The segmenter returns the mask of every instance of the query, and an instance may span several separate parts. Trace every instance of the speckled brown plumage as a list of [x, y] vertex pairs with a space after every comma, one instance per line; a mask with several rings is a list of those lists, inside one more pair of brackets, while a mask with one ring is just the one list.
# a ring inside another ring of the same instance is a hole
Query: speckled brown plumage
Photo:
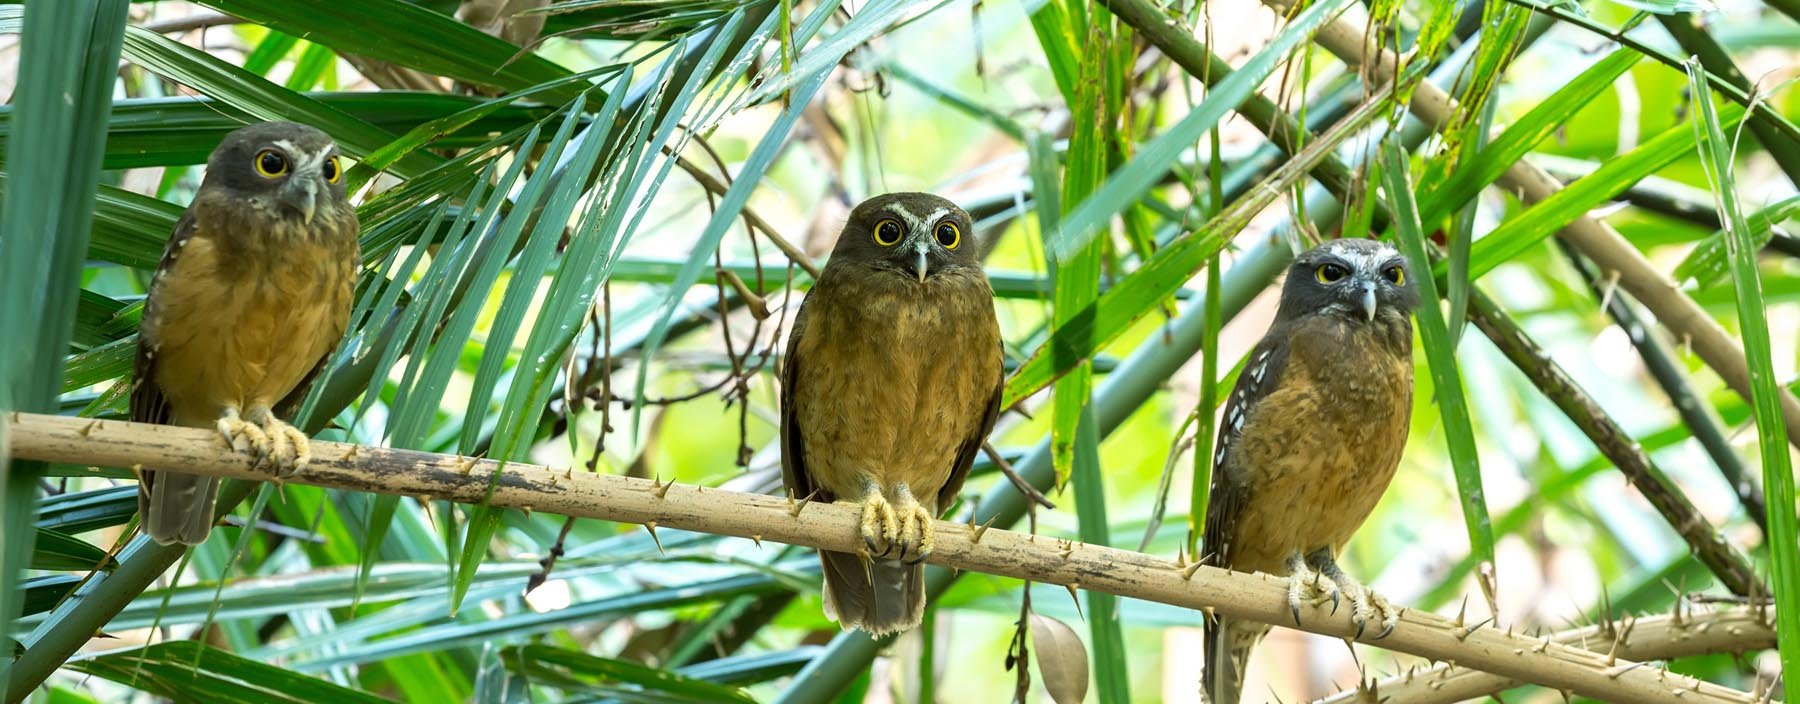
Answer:
[[[929, 520], [953, 502], [997, 412], [1002, 374], [1001, 344], [989, 284], [980, 266], [968, 216], [947, 201], [927, 194], [893, 194], [868, 200], [853, 211], [832, 256], [795, 319], [783, 375], [782, 420], [784, 478], [795, 498], [854, 501], [864, 506], [866, 555], [822, 553], [826, 610], [844, 626], [881, 634], [914, 627], [923, 615], [924, 595], [919, 564], [930, 549]], [[948, 223], [960, 231], [956, 248], [944, 248], [933, 233]], [[886, 222], [901, 228], [893, 243], [882, 245], [873, 233]]]
[[[231, 133], [209, 159], [206, 179], [172, 234], [152, 281], [141, 326], [131, 409], [131, 420], [220, 429], [227, 442], [270, 462], [280, 474], [305, 467], [305, 437], [275, 416], [300, 396], [345, 331], [359, 259], [356, 214], [346, 199], [333, 143], [322, 132], [294, 123], [260, 123]], [[159, 542], [197, 544], [210, 534], [216, 478], [147, 470], [140, 472], [140, 508], [143, 530]], [[257, 172], [254, 161], [275, 150], [289, 171], [271, 176]]]
[[[1368, 240], [1337, 240], [1300, 255], [1290, 269], [1276, 322], [1251, 353], [1226, 406], [1214, 459], [1213, 481], [1203, 538], [1203, 562], [1240, 571], [1287, 575], [1299, 570], [1289, 601], [1348, 598], [1356, 622], [1389, 617], [1385, 602], [1339, 571], [1334, 560], [1385, 492], [1405, 447], [1412, 404], [1413, 373], [1410, 313], [1418, 301], [1406, 277], [1405, 261], [1392, 247]], [[1235, 704], [1250, 649], [1269, 627], [1222, 619], [1208, 625], [1203, 687], [1212, 704]]]

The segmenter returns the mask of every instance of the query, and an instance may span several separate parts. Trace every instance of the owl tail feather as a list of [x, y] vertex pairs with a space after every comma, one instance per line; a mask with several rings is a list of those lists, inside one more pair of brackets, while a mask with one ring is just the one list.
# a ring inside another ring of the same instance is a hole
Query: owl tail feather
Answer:
[[824, 608], [827, 615], [835, 619], [845, 629], [859, 629], [877, 637], [914, 628], [921, 623], [925, 604], [925, 591], [922, 565], [908, 565], [896, 560], [868, 561], [858, 555], [830, 552], [820, 552], [824, 578]]
[[1246, 669], [1251, 649], [1268, 631], [1268, 627], [1260, 624], [1239, 622], [1221, 618], [1208, 618], [1204, 630], [1204, 662], [1202, 672], [1203, 701], [1209, 704], [1239, 704]]
[[161, 545], [177, 544], [198, 545], [206, 539], [214, 523], [214, 504], [219, 482], [218, 477], [167, 472], [142, 471], [140, 481], [139, 502], [142, 531]]

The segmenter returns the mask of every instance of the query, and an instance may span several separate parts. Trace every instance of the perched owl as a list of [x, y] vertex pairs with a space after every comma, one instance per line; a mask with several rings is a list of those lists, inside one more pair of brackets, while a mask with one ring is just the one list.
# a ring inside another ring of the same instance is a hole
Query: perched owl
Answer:
[[[247, 126], [228, 134], [209, 157], [204, 182], [172, 233], [151, 284], [141, 323], [130, 412], [133, 421], [216, 428], [227, 444], [269, 463], [280, 477], [302, 470], [310, 459], [307, 436], [276, 416], [301, 397], [346, 329], [359, 260], [358, 221], [346, 194], [337, 146], [320, 130], [287, 121]], [[218, 478], [146, 469], [140, 473], [139, 504], [143, 531], [160, 543], [198, 544], [208, 536], [212, 523]]]
[[[1216, 447], [1210, 497], [1203, 534], [1203, 563], [1229, 569], [1289, 576], [1289, 603], [1298, 622], [1300, 604], [1347, 601], [1352, 621], [1361, 629], [1375, 620], [1383, 636], [1394, 627], [1398, 614], [1387, 602], [1338, 568], [1335, 558], [1387, 489], [1406, 443], [1413, 395], [1411, 313], [1419, 303], [1404, 257], [1388, 244], [1366, 239], [1333, 240], [1298, 256], [1289, 270], [1274, 323], [1249, 356], [1226, 405]], [[1203, 688], [1210, 704], [1236, 704], [1251, 647], [1269, 630], [1265, 625], [1220, 619], [1207, 625]]]
[[996, 418], [1003, 377], [1001, 340], [993, 306], [993, 293], [983, 270], [969, 215], [948, 200], [925, 193], [899, 193], [874, 197], [853, 209], [827, 264], [798, 312], [787, 348], [781, 402], [784, 479], [793, 497], [856, 502], [861, 508], [862, 554], [822, 553], [825, 610], [843, 626], [879, 635], [910, 629], [921, 622], [925, 601], [921, 563], [933, 548], [933, 520], [952, 503]]

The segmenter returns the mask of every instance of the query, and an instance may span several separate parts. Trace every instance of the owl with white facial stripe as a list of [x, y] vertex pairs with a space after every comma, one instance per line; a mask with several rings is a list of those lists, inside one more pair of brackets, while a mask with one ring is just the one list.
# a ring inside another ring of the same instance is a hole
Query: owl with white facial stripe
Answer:
[[881, 635], [918, 626], [926, 604], [921, 564], [933, 549], [933, 521], [954, 501], [997, 415], [1003, 376], [1001, 340], [990, 289], [968, 214], [948, 200], [926, 193], [895, 193], [872, 198], [853, 209], [829, 260], [796, 317], [783, 364], [781, 406], [784, 480], [793, 498], [855, 502], [861, 510], [859, 554], [822, 552], [825, 610], [843, 626]]
[[[307, 436], [279, 417], [297, 404], [346, 329], [359, 260], [357, 213], [348, 200], [337, 146], [320, 130], [287, 121], [250, 125], [228, 134], [209, 157], [204, 181], [173, 231], [150, 285], [141, 323], [130, 409], [130, 420], [217, 429], [224, 443], [271, 467], [279, 478], [303, 470], [310, 459]], [[140, 471], [139, 500], [142, 530], [159, 543], [199, 544], [213, 525], [218, 478], [147, 469]]]
[[[1202, 563], [1235, 570], [1288, 576], [1288, 602], [1298, 623], [1301, 604], [1345, 604], [1360, 636], [1371, 621], [1377, 624], [1377, 639], [1393, 629], [1399, 614], [1390, 604], [1341, 570], [1335, 559], [1387, 489], [1406, 443], [1413, 397], [1411, 313], [1419, 303], [1405, 258], [1389, 244], [1365, 239], [1339, 239], [1300, 254], [1289, 269], [1274, 323], [1249, 355], [1226, 405], [1215, 452], [1210, 496], [1202, 538]], [[1264, 625], [1218, 618], [1207, 623], [1202, 687], [1210, 704], [1237, 704], [1250, 649], [1269, 629]]]

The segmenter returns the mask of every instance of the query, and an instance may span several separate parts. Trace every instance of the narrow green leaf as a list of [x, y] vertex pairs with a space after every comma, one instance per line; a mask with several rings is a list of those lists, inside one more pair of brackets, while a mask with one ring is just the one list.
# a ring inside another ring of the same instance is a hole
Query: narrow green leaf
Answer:
[[38, 527], [29, 569], [35, 570], [85, 572], [97, 569], [110, 570], [117, 564], [106, 551], [65, 533]]
[[[6, 170], [30, 177], [6, 180], [0, 199], [0, 327], [16, 337], [0, 355], [0, 411], [57, 411], [64, 361], [74, 328], [105, 139], [105, 126], [115, 87], [120, 45], [130, 3], [123, 0], [90, 0], [86, 2], [35, 3], [19, 18], [17, 8], [8, 8], [9, 22], [22, 25], [14, 96], [14, 137], [4, 144]], [[46, 465], [0, 456], [0, 536], [32, 535], [38, 484]], [[19, 589], [32, 545], [16, 538], [0, 544], [0, 634], [12, 634], [25, 592]], [[42, 660], [16, 661], [9, 649], [0, 662], [0, 682], [6, 682], [4, 700], [20, 701], [49, 676], [54, 666]]]
[[[642, 358], [649, 359], [659, 349], [668, 332], [669, 319], [716, 250], [726, 231], [732, 227], [750, 195], [785, 143], [787, 135], [813, 96], [823, 85], [838, 60], [853, 47], [829, 41], [811, 52], [808, 56], [829, 50], [837, 56], [794, 85], [788, 104], [767, 129], [740, 169], [738, 175], [721, 198], [706, 229], [698, 239], [662, 304], [663, 311], [642, 346]], [[839, 33], [861, 33], [895, 6], [905, 4], [900, 0], [875, 0], [864, 7]], [[806, 24], [815, 29], [840, 3], [828, 0], [813, 11]], [[648, 378], [649, 364], [640, 364], [633, 395], [641, 401]], [[643, 404], [633, 405], [633, 427], [637, 425]], [[811, 36], [806, 26], [797, 33], [800, 37]], [[811, 65], [806, 56], [796, 66]]]
[[[502, 111], [536, 113], [533, 122], [550, 116], [539, 108], [515, 105], [518, 101], [535, 98], [567, 84], [584, 84], [588, 81], [617, 73], [626, 69], [625, 65], [613, 65], [575, 75], [555, 83], [509, 94], [487, 101], [473, 104], [461, 110], [428, 121], [410, 120], [417, 124], [392, 142], [369, 154], [348, 173], [349, 189], [354, 191], [369, 178], [406, 155], [429, 144], [444, 147], [455, 145], [455, 141], [444, 138], [467, 129], [482, 134], [516, 127], [517, 123], [502, 121], [494, 125], [491, 116]], [[393, 95], [385, 90], [381, 95]]]
[[1491, 184], [1534, 147], [1563, 126], [1580, 110], [1611, 87], [1617, 79], [1637, 63], [1642, 56], [1627, 49], [1619, 49], [1597, 62], [1537, 105], [1471, 158], [1460, 160], [1443, 181], [1429, 181], [1421, 185], [1419, 199], [1422, 227], [1434, 228], [1452, 213], [1476, 199], [1482, 189]]
[[1149, 143], [1142, 146], [1132, 160], [1113, 172], [1103, 185], [1069, 211], [1048, 250], [1059, 259], [1071, 258], [1102, 231], [1106, 222], [1142, 197], [1178, 160], [1183, 149], [1194, 143], [1253, 95], [1255, 90], [1317, 26], [1337, 15], [1351, 0], [1323, 0], [1313, 4], [1296, 16], [1254, 57], [1211, 90], [1196, 108]]
[[1752, 402], [1762, 463], [1767, 515], [1766, 547], [1771, 559], [1770, 574], [1775, 600], [1776, 628], [1783, 673], [1788, 681], [1800, 681], [1800, 521], [1796, 520], [1795, 481], [1781, 403], [1785, 393], [1778, 384], [1773, 365], [1770, 334], [1757, 259], [1760, 248], [1738, 202], [1733, 166], [1736, 142], [1725, 138], [1725, 121], [1712, 105], [1710, 86], [1698, 59], [1690, 59], [1687, 65], [1697, 118], [1692, 129], [1724, 224], [1725, 243], [1737, 297], [1737, 310], [1752, 389]]
[[[1470, 278], [1476, 279], [1535, 245], [1600, 204], [1628, 188], [1632, 184], [1690, 152], [1695, 144], [1693, 131], [1677, 125], [1629, 152], [1607, 161], [1592, 173], [1576, 181], [1518, 215], [1473, 244], [1471, 253]], [[1718, 111], [1721, 124], [1727, 128], [1735, 126], [1744, 117], [1744, 109], [1730, 105]]]
[[[1693, 279], [1700, 288], [1710, 288], [1723, 282], [1732, 272], [1727, 256], [1728, 232], [1722, 229], [1703, 239], [1674, 269], [1673, 278], [1680, 283]], [[1752, 251], [1759, 251], [1769, 243], [1774, 233], [1774, 226], [1800, 215], [1800, 196], [1790, 196], [1745, 217], [1745, 225], [1751, 239]]]
[[[333, 107], [268, 81], [200, 50], [137, 27], [130, 27], [125, 36], [124, 53], [129, 60], [171, 80], [180, 83], [219, 100], [221, 106], [229, 106], [256, 120], [290, 120], [310, 125], [328, 133], [348, 153], [355, 155], [367, 154], [394, 140], [390, 133]], [[393, 166], [401, 176], [417, 175], [444, 161], [440, 156], [416, 151]]]
[[327, 47], [309, 43], [293, 66], [285, 85], [288, 89], [296, 91], [308, 91], [317, 86], [336, 59], [335, 53]]
[[38, 527], [73, 535], [105, 527], [122, 525], [135, 515], [137, 491], [136, 486], [122, 486], [61, 494], [44, 498], [38, 505], [36, 523]]
[[[1201, 389], [1193, 415], [1198, 427], [1193, 453], [1194, 466], [1191, 479], [1188, 530], [1185, 545], [1186, 553], [1192, 559], [1198, 559], [1199, 540], [1203, 532], [1210, 500], [1217, 426], [1216, 408], [1219, 402], [1221, 385], [1217, 377], [1219, 361], [1219, 331], [1223, 327], [1221, 275], [1222, 259], [1216, 254], [1207, 261], [1207, 296], [1201, 306], [1205, 331], [1202, 344]], [[1207, 205], [1208, 216], [1214, 216], [1223, 209], [1224, 194], [1221, 132], [1217, 129], [1209, 132], [1210, 154], [1208, 176], [1209, 197]]]
[[510, 670], [531, 676], [533, 680], [541, 685], [573, 691], [581, 691], [625, 684], [645, 692], [656, 692], [687, 701], [754, 704], [754, 700], [739, 690], [684, 676], [674, 672], [616, 659], [596, 657], [582, 652], [545, 645], [528, 645], [507, 650], [502, 656]]
[[[1421, 296], [1417, 318], [1455, 476], [1472, 553], [1477, 556], [1481, 585], [1491, 607], [1495, 599], [1494, 546], [1493, 526], [1487, 508], [1473, 431], [1457, 361], [1455, 343], [1450, 338], [1435, 279], [1428, 275], [1415, 275], [1414, 280]], [[1430, 272], [1431, 259], [1426, 238], [1420, 227], [1408, 169], [1408, 158], [1396, 143], [1389, 141], [1382, 146], [1382, 170], [1400, 245], [1415, 272]]]
[[[1090, 628], [1091, 650], [1094, 663], [1095, 691], [1100, 701], [1121, 704], [1130, 701], [1128, 663], [1130, 659], [1125, 647], [1119, 613], [1119, 599], [1115, 595], [1087, 590], [1084, 614]], [[1092, 405], [1084, 406], [1076, 433], [1072, 476], [1079, 537], [1083, 542], [1098, 545], [1112, 545], [1108, 526], [1104, 476], [1101, 471], [1099, 452], [1100, 436]]]
[[[1110, 150], [1122, 121], [1113, 96], [1120, 84], [1108, 79], [1118, 74], [1114, 62], [1121, 62], [1128, 71], [1134, 62], [1129, 39], [1113, 35], [1103, 10], [1095, 8], [1091, 18], [1081, 0], [1068, 0], [1066, 15], [1049, 15], [1041, 11], [1032, 17], [1034, 26], [1055, 36], [1073, 38], [1088, 49], [1076, 56], [1078, 73], [1074, 84], [1060, 87], [1075, 119], [1066, 149], [1060, 199], [1040, 202], [1040, 227], [1053, 283], [1051, 331], [1061, 332], [1097, 299], [1107, 240], [1092, 232], [1080, 247], [1057, 251], [1051, 238], [1067, 230], [1060, 214], [1045, 218], [1047, 207], [1070, 207], [1087, 199], [1107, 180]], [[1055, 382], [1052, 403], [1051, 454], [1059, 489], [1074, 482], [1078, 534], [1085, 543], [1111, 545], [1103, 477], [1099, 465], [1099, 439], [1091, 406], [1093, 368], [1089, 359], [1064, 357], [1057, 362], [1071, 370]], [[1097, 697], [1102, 704], [1129, 703], [1129, 669], [1118, 612], [1118, 599], [1111, 594], [1088, 592], [1086, 602]], [[1032, 143], [1034, 194], [1051, 194], [1057, 156], [1050, 140], [1041, 134]], [[1091, 224], [1095, 228], [1106, 228], [1109, 217]], [[1093, 349], [1096, 343], [1090, 338], [1081, 346]], [[1055, 27], [1056, 20], [1067, 20], [1067, 26]]]
[[[528, 91], [488, 101], [469, 96], [398, 91], [373, 92], [308, 92], [304, 96], [393, 134], [428, 127], [418, 139], [442, 147], [476, 147], [488, 142], [492, 133], [505, 133], [546, 118], [552, 108], [535, 104], [519, 104], [518, 99], [532, 94]], [[244, 125], [238, 108], [208, 97], [184, 96], [177, 98], [135, 98], [116, 102], [109, 123], [104, 168], [111, 169], [201, 164], [227, 133]], [[11, 110], [0, 105], [0, 139], [9, 135]], [[392, 144], [363, 158], [365, 163], [395, 149]], [[388, 157], [381, 166], [392, 162]]]
[[260, 75], [265, 75], [290, 53], [300, 40], [286, 33], [270, 30], [244, 60], [242, 66], [246, 71]]
[[285, 668], [252, 660], [190, 640], [158, 642], [140, 649], [127, 650], [69, 663], [65, 666], [161, 697], [179, 701], [203, 701], [224, 704], [309, 704], [319, 702], [380, 704], [386, 700], [367, 693], [301, 674]]
[[[328, 0], [205, 0], [204, 4], [245, 19], [344, 52], [368, 57], [475, 84], [517, 90], [567, 77], [569, 70], [453, 18], [401, 0], [362, 0], [350, 4]], [[567, 102], [582, 92], [581, 86], [566, 86], [552, 97], [557, 104]]]
[[88, 251], [89, 258], [147, 270], [155, 267], [168, 237], [183, 211], [181, 206], [102, 184], [98, 193]]
[[[22, 614], [28, 616], [48, 611], [74, 590], [84, 579], [79, 575], [51, 575], [27, 578], [21, 586], [24, 593]], [[15, 644], [9, 639], [0, 639], [0, 647]]]

